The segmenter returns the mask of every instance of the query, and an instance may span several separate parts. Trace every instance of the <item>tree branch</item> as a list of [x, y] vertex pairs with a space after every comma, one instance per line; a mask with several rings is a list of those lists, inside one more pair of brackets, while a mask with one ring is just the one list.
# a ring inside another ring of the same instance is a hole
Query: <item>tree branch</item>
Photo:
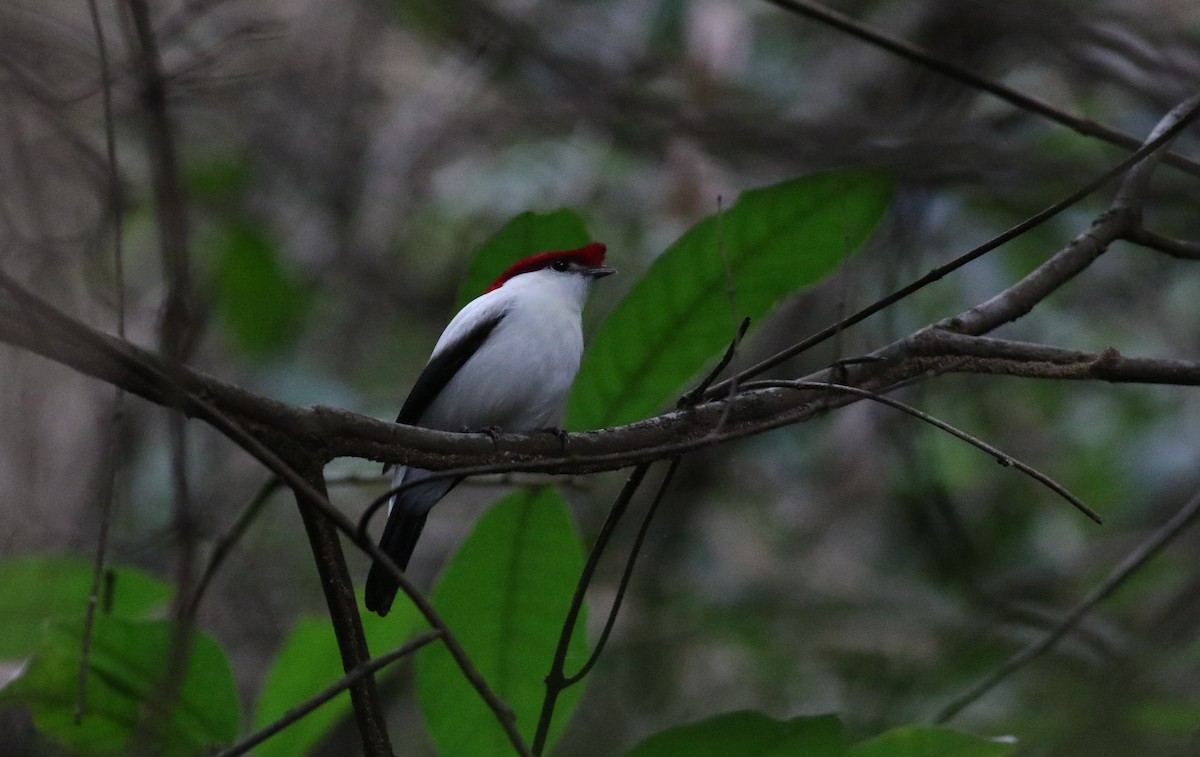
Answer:
[[[574, 474], [613, 470], [659, 459], [807, 420], [858, 399], [843, 395], [832, 397], [781, 389], [753, 390], [616, 428], [567, 434], [565, 448], [547, 434], [460, 434], [400, 425], [335, 408], [291, 406], [195, 371], [135, 345], [97, 331], [62, 313], [0, 272], [0, 339], [115, 385], [155, 403], [168, 404], [169, 379], [210, 404], [256, 437], [299, 446], [325, 460], [347, 455], [438, 470], [452, 469], [476, 474], [515, 471], [534, 471]], [[942, 360], [931, 364], [929, 352], [944, 356], [952, 347], [966, 350], [965, 343], [952, 341], [953, 332], [930, 327], [873, 353], [876, 361], [852, 368], [843, 382], [878, 392], [900, 383], [938, 373], [971, 371], [1027, 375], [1034, 370], [1026, 365], [1052, 353], [1075, 357], [1069, 362], [1103, 364], [1065, 369], [1066, 377], [1117, 382], [1200, 385], [1200, 362], [1125, 358], [1114, 359], [1046, 347], [1000, 364]], [[207, 417], [207, 412], [192, 399], [181, 409], [192, 416]], [[830, 381], [828, 370], [803, 377], [809, 381]], [[714, 434], [728, 401], [730, 408], [728, 421]]]
[[863, 397], [900, 411], [947, 433], [988, 454], [1004, 467], [1012, 467], [1053, 491], [1097, 524], [1101, 524], [1102, 520], [1096, 512], [1059, 483], [1040, 471], [974, 436], [946, 422], [906, 404], [885, 396], [857, 388], [833, 383], [822, 383], [781, 380], [769, 380], [754, 383], [773, 385], [800, 390], [813, 389], [840, 392]]
[[280, 718], [234, 745], [218, 753], [215, 757], [235, 757], [244, 754], [272, 736], [298, 721], [348, 688], [350, 688], [363, 679], [371, 679], [374, 673], [422, 647], [438, 639], [442, 635], [437, 630], [431, 630], [417, 636], [396, 649], [377, 658], [372, 659], [354, 668], [336, 682], [299, 705], [290, 709]]
[[270, 475], [232, 525], [214, 544], [205, 567], [188, 604], [188, 617], [194, 617], [210, 583], [236, 544], [246, 532], [257, 517], [269, 498], [282, 487], [282, 482], [278, 476]]
[[1124, 238], [1128, 241], [1166, 254], [1177, 259], [1192, 260], [1200, 260], [1200, 242], [1173, 239], [1148, 230], [1142, 227], [1138, 227], [1129, 231]]
[[[886, 34], [837, 11], [810, 0], [766, 0], [781, 9], [818, 21], [923, 67], [973, 88], [986, 92], [1016, 107], [1065, 126], [1082, 135], [1097, 138], [1117, 146], [1132, 150], [1138, 147], [1140, 140], [1101, 123], [1067, 113], [1046, 102], [984, 77], [936, 56], [925, 49], [901, 39]], [[1194, 176], [1200, 176], [1200, 164], [1185, 157], [1170, 153], [1163, 161]]]
[[[343, 554], [337, 530], [333, 523], [324, 517], [317, 503], [308, 499], [302, 491], [296, 491], [295, 495], [308, 536], [324, 592], [344, 669], [348, 674], [369, 664], [370, 656], [358, 608], [355, 590]], [[353, 679], [349, 686], [352, 703], [363, 745], [364, 757], [393, 757], [386, 727], [386, 722], [374, 677], [369, 674]], [[316, 491], [327, 499], [321, 467], [307, 462], [296, 461], [292, 467], [302, 474]]]
[[127, 0], [137, 40], [138, 63], [141, 77], [142, 97], [147, 118], [147, 144], [151, 167], [160, 242], [167, 292], [160, 320], [160, 342], [167, 354], [182, 360], [190, 354], [199, 332], [196, 323], [190, 269], [189, 230], [186, 202], [180, 176], [179, 162], [167, 105], [167, 94], [160, 56], [146, 0]]
[[1047, 635], [1019, 651], [991, 673], [943, 707], [933, 719], [938, 723], [947, 722], [1012, 674], [1053, 647], [1063, 638], [1097, 605], [1112, 594], [1166, 546], [1192, 525], [1200, 514], [1200, 493], [1198, 493], [1152, 535], [1147, 541], [1140, 545], [1112, 570], [1107, 578], [1069, 611]]

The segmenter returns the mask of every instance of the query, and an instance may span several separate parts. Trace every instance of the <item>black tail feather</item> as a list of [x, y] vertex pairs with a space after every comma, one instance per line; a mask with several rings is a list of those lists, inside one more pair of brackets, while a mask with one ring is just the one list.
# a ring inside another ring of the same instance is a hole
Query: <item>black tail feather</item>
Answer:
[[[416, 485], [401, 492], [394, 501], [379, 544], [380, 548], [392, 559], [401, 570], [405, 571], [425, 523], [429, 510], [463, 479], [438, 479]], [[366, 608], [384, 617], [389, 611], [399, 587], [398, 581], [381, 565], [375, 562], [369, 570], [364, 595]], [[408, 469], [397, 475], [407, 482], [430, 474], [427, 470]]]
[[[427, 511], [414, 514], [395, 513], [389, 518], [380, 542], [381, 549], [388, 554], [401, 570], [406, 570], [410, 559], [427, 518]], [[367, 609], [384, 616], [388, 613], [395, 597], [399, 584], [381, 564], [375, 562], [370, 569], [367, 579], [364, 596]]]

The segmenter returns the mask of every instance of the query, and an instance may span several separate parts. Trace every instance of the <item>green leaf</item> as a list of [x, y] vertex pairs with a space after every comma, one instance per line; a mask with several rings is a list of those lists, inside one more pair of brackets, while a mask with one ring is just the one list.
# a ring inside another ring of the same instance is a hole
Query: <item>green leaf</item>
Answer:
[[[300, 618], [283, 643], [268, 672], [258, 699], [253, 720], [253, 730], [262, 729], [284, 715], [288, 711], [343, 677], [344, 672], [335, 635], [327, 618]], [[336, 697], [255, 748], [256, 757], [296, 757], [311, 752], [352, 709], [348, 692], [343, 692]], [[421, 618], [415, 607], [400, 597], [386, 619], [367, 612], [361, 617], [372, 654], [378, 656], [402, 644], [421, 624]]]
[[715, 716], [699, 722], [670, 729], [649, 737], [629, 752], [628, 757], [724, 757], [729, 754], [744, 757], [838, 757], [847, 753], [840, 720], [833, 715], [794, 718], [782, 722], [755, 711], [740, 711]]
[[847, 757], [1004, 757], [1013, 753], [1018, 746], [1014, 743], [990, 740], [943, 727], [907, 726], [888, 731], [876, 738], [851, 746]]
[[55, 622], [21, 676], [0, 691], [0, 703], [30, 707], [37, 728], [82, 754], [98, 757], [129, 754], [134, 743], [142, 754], [193, 755], [213, 747], [230, 744], [237, 737], [240, 713], [236, 690], [225, 653], [212, 638], [194, 629], [174, 707], [164, 716], [153, 706], [163, 695], [175, 625], [166, 621], [140, 621], [98, 616], [93, 628], [88, 665], [87, 697], [81, 725], [73, 723], [80, 665], [82, 620]]
[[449, 4], [434, 0], [396, 0], [391, 6], [401, 27], [408, 33], [424, 34], [435, 39], [442, 39], [452, 33], [462, 14], [456, 3]]
[[[82, 557], [62, 555], [33, 555], [0, 561], [0, 659], [14, 659], [28, 656], [42, 637], [48, 620], [79, 617], [85, 612], [92, 585], [93, 561]], [[170, 599], [172, 592], [168, 584], [145, 572], [129, 567], [109, 568], [109, 578], [101, 581], [100, 610], [113, 615], [132, 618], [143, 616], [149, 611], [163, 605]]]
[[276, 247], [258, 227], [243, 220], [231, 223], [219, 245], [220, 257], [215, 278], [218, 314], [237, 346], [250, 355], [261, 357], [278, 351], [289, 344], [297, 332], [307, 306], [304, 290], [287, 273], [278, 260]]
[[467, 275], [460, 286], [456, 302], [456, 311], [483, 292], [510, 265], [525, 257], [548, 251], [579, 248], [591, 241], [583, 219], [571, 209], [562, 209], [547, 213], [525, 212], [514, 217], [480, 246], [473, 256]]
[[[743, 193], [729, 211], [706, 218], [687, 231], [659, 257], [607, 319], [587, 349], [568, 404], [568, 428], [597, 428], [625, 423], [651, 415], [680, 392], [686, 381], [729, 344], [742, 317], [760, 320], [784, 296], [816, 282], [828, 274], [864, 241], [881, 217], [891, 196], [891, 181], [877, 172], [854, 170], [815, 174]], [[732, 278], [737, 314], [730, 305], [726, 259]]]
[[[545, 691], [544, 681], [583, 560], [583, 548], [562, 497], [554, 489], [546, 488], [509, 494], [486, 513], [446, 567], [433, 595], [433, 602], [495, 693], [514, 710], [518, 728], [527, 741], [532, 740]], [[512, 748], [494, 716], [467, 681], [442, 644], [423, 649], [418, 655], [416, 689], [431, 738], [441, 757], [511, 755]], [[548, 744], [552, 744], [574, 708], [583, 687], [577, 684], [560, 695]], [[586, 658], [585, 620], [581, 615], [571, 646], [575, 654], [568, 659], [568, 675]]]
[[251, 177], [251, 168], [253, 161], [244, 154], [230, 154], [217, 157], [209, 157], [201, 162], [185, 164], [184, 181], [189, 199], [196, 202], [213, 204], [228, 203], [243, 195]]
[[1149, 734], [1191, 734], [1195, 732], [1196, 724], [1200, 722], [1200, 703], [1195, 698], [1169, 699], [1154, 697], [1131, 707], [1128, 717], [1130, 725]]

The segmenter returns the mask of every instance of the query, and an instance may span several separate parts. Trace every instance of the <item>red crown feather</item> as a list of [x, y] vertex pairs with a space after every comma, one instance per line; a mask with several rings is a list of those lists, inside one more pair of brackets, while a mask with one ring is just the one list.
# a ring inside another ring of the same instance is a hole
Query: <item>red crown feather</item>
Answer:
[[500, 287], [510, 279], [521, 274], [542, 269], [558, 260], [565, 260], [589, 268], [601, 267], [606, 253], [606, 248], [603, 243], [593, 242], [577, 249], [562, 251], [554, 251], [542, 253], [525, 258], [515, 263], [505, 270], [489, 287], [486, 291], [490, 292]]

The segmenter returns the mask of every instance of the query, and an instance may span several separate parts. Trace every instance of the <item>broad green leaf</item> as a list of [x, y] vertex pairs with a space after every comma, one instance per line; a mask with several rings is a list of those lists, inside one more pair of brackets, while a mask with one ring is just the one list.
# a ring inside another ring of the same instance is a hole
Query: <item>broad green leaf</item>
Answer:
[[81, 650], [82, 619], [54, 623], [21, 676], [0, 691], [0, 703], [30, 707], [37, 729], [89, 757], [129, 754], [133, 744], [139, 753], [171, 755], [195, 755], [211, 748], [232, 743], [238, 734], [240, 710], [233, 678], [225, 653], [211, 637], [194, 630], [174, 705], [165, 716], [155, 713], [154, 705], [163, 695], [175, 625], [166, 621], [138, 621], [98, 615], [93, 629], [88, 664], [87, 696], [81, 725], [74, 724]]
[[[621, 424], [649, 416], [680, 393], [686, 382], [728, 345], [740, 320], [747, 315], [757, 322], [784, 296], [822, 279], [863, 242], [882, 216], [891, 195], [891, 181], [877, 172], [855, 170], [821, 173], [745, 192], [727, 212], [706, 218], [687, 231], [659, 257], [606, 320], [587, 349], [568, 406], [568, 428], [589, 429]], [[729, 301], [730, 278], [736, 306]]]
[[457, 291], [456, 311], [483, 292], [508, 266], [525, 257], [548, 251], [579, 248], [591, 241], [583, 219], [571, 209], [561, 209], [548, 213], [525, 212], [514, 217], [479, 247], [474, 254], [467, 275]]
[[943, 727], [923, 726], [905, 726], [888, 731], [878, 737], [852, 746], [847, 753], [848, 757], [1005, 757], [1016, 751], [1016, 743], [991, 740]]
[[[259, 730], [274, 722], [288, 711], [343, 677], [344, 672], [336, 639], [328, 618], [301, 618], [289, 633], [266, 676], [255, 710], [253, 729]], [[256, 757], [297, 757], [309, 753], [352, 710], [348, 692], [344, 692], [255, 748]], [[420, 625], [421, 619], [416, 609], [401, 596], [386, 619], [369, 612], [361, 616], [372, 655], [378, 656], [402, 644]]]
[[[92, 583], [93, 560], [67, 555], [33, 555], [0, 561], [0, 659], [13, 659], [28, 656], [41, 638], [48, 620], [72, 618], [85, 614]], [[132, 618], [144, 616], [148, 611], [164, 605], [173, 593], [168, 584], [145, 572], [130, 567], [114, 567], [102, 579], [98, 610], [103, 613]]]
[[258, 227], [245, 221], [234, 221], [226, 230], [220, 244], [220, 257], [215, 278], [218, 311], [222, 321], [237, 345], [249, 355], [264, 356], [284, 348], [296, 333], [307, 306], [306, 296], [301, 286], [290, 277], [279, 262], [276, 247]]
[[1154, 697], [1132, 707], [1128, 716], [1129, 723], [1134, 727], [1149, 734], [1191, 734], [1195, 732], [1197, 723], [1200, 723], [1200, 703], [1193, 697], [1179, 699]]
[[833, 715], [799, 717], [784, 721], [774, 719], [755, 711], [740, 711], [720, 715], [701, 721], [663, 731], [644, 740], [629, 753], [627, 757], [725, 757], [732, 754], [741, 757], [837, 757], [847, 754], [840, 721]]
[[[562, 497], [554, 489], [546, 488], [509, 494], [486, 513], [446, 567], [433, 595], [432, 601], [494, 692], [516, 712], [516, 725], [528, 743], [532, 739], [545, 690], [544, 681], [583, 560], [583, 548]], [[512, 754], [512, 746], [492, 714], [441, 644], [420, 650], [417, 661], [416, 689], [430, 736], [441, 757], [487, 757]], [[579, 684], [566, 690], [559, 699], [548, 744], [552, 744], [574, 708], [583, 687]], [[578, 668], [586, 654], [583, 632], [586, 621], [581, 616], [572, 643], [573, 656], [568, 661], [568, 675]]]

